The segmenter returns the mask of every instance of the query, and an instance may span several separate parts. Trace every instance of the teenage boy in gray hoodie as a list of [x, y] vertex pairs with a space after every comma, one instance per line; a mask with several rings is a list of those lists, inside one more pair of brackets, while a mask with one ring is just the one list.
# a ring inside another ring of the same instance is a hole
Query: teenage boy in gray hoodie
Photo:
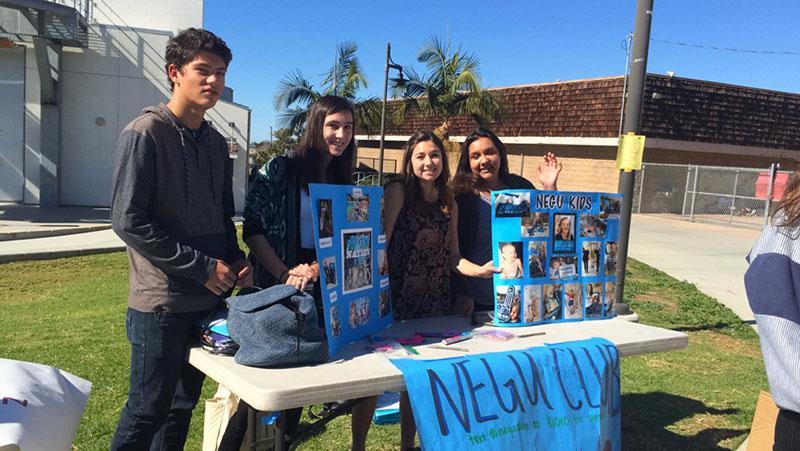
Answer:
[[126, 329], [132, 347], [129, 396], [122, 412], [111, 446], [113, 450], [182, 449], [186, 438], [192, 411], [200, 396], [204, 375], [186, 362], [186, 351], [194, 336], [192, 324], [220, 304], [220, 297], [236, 286], [252, 286], [252, 272], [244, 254], [239, 248], [233, 223], [232, 166], [225, 139], [204, 120], [204, 113], [214, 106], [222, 93], [226, 71], [233, 56], [224, 41], [208, 31], [190, 28], [169, 40], [166, 50], [166, 69], [173, 92], [167, 104], [147, 108], [124, 129], [119, 139], [114, 175], [111, 211], [113, 229], [127, 245], [130, 268], [130, 285]]

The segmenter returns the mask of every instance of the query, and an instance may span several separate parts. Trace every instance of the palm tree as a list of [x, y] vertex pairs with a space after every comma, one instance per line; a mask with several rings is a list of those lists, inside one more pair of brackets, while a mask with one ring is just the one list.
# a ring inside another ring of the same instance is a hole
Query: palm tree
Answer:
[[280, 87], [275, 99], [275, 108], [281, 112], [280, 119], [282, 125], [290, 129], [296, 134], [300, 135], [306, 121], [307, 111], [311, 104], [321, 97], [327, 95], [337, 95], [348, 99], [354, 104], [358, 123], [369, 131], [379, 124], [381, 100], [376, 97], [360, 98], [357, 91], [368, 86], [356, 53], [358, 48], [354, 42], [345, 42], [337, 45], [337, 56], [334, 64], [325, 75], [322, 85], [322, 89], [318, 90], [296, 69], [288, 73], [280, 82]]
[[469, 115], [480, 125], [498, 118], [501, 112], [501, 104], [488, 91], [482, 88], [479, 75], [479, 63], [476, 55], [463, 52], [460, 47], [453, 50], [449, 42], [445, 44], [438, 37], [434, 36], [424, 43], [416, 59], [426, 66], [427, 74], [421, 76], [411, 69], [407, 69], [408, 79], [399, 85], [395, 84], [395, 97], [399, 94], [403, 97], [404, 101], [396, 112], [400, 119], [413, 109], [417, 109], [426, 114], [441, 118], [442, 123], [438, 130], [446, 139], [451, 117], [459, 115]]

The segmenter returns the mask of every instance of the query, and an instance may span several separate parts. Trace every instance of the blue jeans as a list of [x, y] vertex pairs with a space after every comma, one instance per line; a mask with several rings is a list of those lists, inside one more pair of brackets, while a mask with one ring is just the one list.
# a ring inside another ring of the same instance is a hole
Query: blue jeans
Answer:
[[131, 345], [131, 365], [129, 394], [121, 415], [111, 446], [111, 450], [182, 450], [185, 442], [193, 409], [199, 399], [205, 375], [189, 364], [186, 358], [188, 345], [194, 341], [195, 334], [192, 325], [195, 320], [207, 316], [209, 311], [187, 313], [141, 312], [128, 308], [126, 322], [127, 335]]

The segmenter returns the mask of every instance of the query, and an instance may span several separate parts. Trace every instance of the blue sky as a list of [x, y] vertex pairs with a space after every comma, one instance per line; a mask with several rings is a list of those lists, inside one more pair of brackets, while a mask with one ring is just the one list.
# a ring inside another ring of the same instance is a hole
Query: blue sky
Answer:
[[[279, 127], [273, 101], [281, 77], [296, 68], [318, 88], [323, 74], [333, 63], [337, 42], [354, 41], [369, 84], [363, 95], [382, 96], [386, 42], [391, 42], [393, 61], [423, 71], [415, 57], [424, 41], [434, 34], [479, 56], [483, 86], [493, 87], [619, 75], [624, 72], [625, 54], [622, 44], [627, 33], [633, 30], [636, 1], [460, 0], [386, 2], [381, 0], [336, 2], [312, 1], [205, 0], [205, 27], [223, 37], [235, 53], [226, 83], [235, 90], [235, 101], [252, 108], [251, 139], [257, 141], [268, 138], [270, 126]], [[652, 39], [713, 47], [765, 51], [793, 52], [789, 55], [720, 51], [651, 41], [648, 65], [649, 73], [675, 71], [677, 76], [800, 93], [800, 9], [794, 1], [767, 1], [655, 0], [651, 34]]]

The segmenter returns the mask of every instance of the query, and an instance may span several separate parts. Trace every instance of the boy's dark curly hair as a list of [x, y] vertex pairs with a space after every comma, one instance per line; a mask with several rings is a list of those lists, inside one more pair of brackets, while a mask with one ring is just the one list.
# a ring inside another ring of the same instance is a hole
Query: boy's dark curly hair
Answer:
[[[173, 65], [180, 70], [186, 64], [192, 61], [200, 51], [206, 51], [214, 54], [220, 57], [225, 63], [227, 67], [232, 59], [232, 52], [223, 40], [211, 32], [206, 30], [194, 28], [188, 28], [169, 40], [166, 47], [165, 58], [166, 61], [165, 68], [168, 74], [169, 66]], [[170, 90], [174, 88], [174, 83], [168, 78], [170, 85]]]

